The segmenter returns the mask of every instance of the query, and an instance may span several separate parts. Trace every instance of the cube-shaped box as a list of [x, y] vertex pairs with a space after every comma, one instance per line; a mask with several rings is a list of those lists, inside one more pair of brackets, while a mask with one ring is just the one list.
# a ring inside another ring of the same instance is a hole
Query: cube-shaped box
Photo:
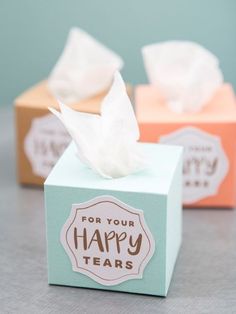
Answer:
[[[48, 107], [53, 107], [58, 109], [58, 105], [57, 101], [47, 87], [47, 81], [43, 81], [25, 92], [15, 100], [16, 137], [17, 164], [18, 172], [18, 182], [24, 184], [31, 184], [42, 185], [50, 171], [57, 161], [68, 145], [71, 139], [61, 123], [54, 115], [49, 112]], [[100, 114], [100, 105], [107, 91], [104, 91], [98, 95], [71, 105], [73, 109], [83, 112], [94, 113]], [[131, 97], [131, 87], [127, 84], [127, 91]]]
[[50, 174], [45, 182], [45, 193], [48, 261], [48, 278], [49, 284], [72, 286], [166, 296], [181, 242], [182, 216], [182, 148], [177, 146], [149, 144], [139, 143], [141, 149], [148, 159], [148, 168], [140, 172], [125, 177], [113, 179], [104, 179], [82, 164], [76, 156], [74, 143], [68, 147]]
[[181, 145], [185, 148], [184, 153], [183, 178], [183, 201], [185, 206], [192, 207], [234, 207], [236, 199], [236, 109], [235, 96], [232, 87], [228, 84], [224, 84], [215, 94], [211, 101], [199, 112], [195, 113], [184, 113], [182, 114], [171, 112], [161, 94], [155, 86], [147, 85], [141, 85], [136, 88], [135, 95], [136, 113], [139, 124], [141, 135], [141, 141], [146, 142], [159, 142], [174, 145]]

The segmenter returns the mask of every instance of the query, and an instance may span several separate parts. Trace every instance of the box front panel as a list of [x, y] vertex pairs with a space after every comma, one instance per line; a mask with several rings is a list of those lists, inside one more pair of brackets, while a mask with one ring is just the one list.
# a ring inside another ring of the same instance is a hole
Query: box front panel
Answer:
[[[147, 194], [83, 189], [46, 186], [45, 191], [47, 214], [48, 268], [49, 266], [49, 283], [54, 284], [93, 288], [100, 289], [122, 291], [165, 296], [166, 290], [166, 197]], [[124, 205], [120, 206], [128, 208], [128, 212], [121, 213], [114, 207], [96, 207], [84, 206], [98, 197], [113, 197]], [[70, 220], [73, 209], [82, 207], [87, 209], [81, 219], [77, 216]], [[73, 260], [73, 252], [79, 259], [84, 252], [86, 246], [86, 256], [82, 256], [77, 266]], [[143, 212], [143, 218], [136, 220], [135, 213], [132, 219], [131, 213]], [[117, 279], [117, 274], [129, 273], [126, 279]], [[126, 246], [131, 244], [133, 252], [139, 253], [134, 255], [127, 255], [130, 248]], [[147, 258], [145, 267], [141, 266], [145, 259], [139, 258], [143, 253]], [[143, 222], [144, 228], [140, 230], [139, 221]], [[139, 273], [132, 277], [135, 269], [139, 269]], [[116, 240], [115, 248], [113, 240], [118, 239], [118, 252]], [[142, 240], [138, 237], [143, 231]], [[92, 210], [97, 210], [96, 214], [92, 214]], [[79, 224], [71, 231], [75, 223]], [[112, 219], [110, 224], [107, 219]], [[77, 251], [74, 244], [75, 238]], [[77, 268], [83, 268], [82, 272]], [[121, 220], [124, 225], [120, 226]], [[152, 249], [148, 250], [149, 244]], [[111, 239], [107, 241], [107, 236]], [[107, 280], [112, 280], [108, 284]], [[91, 243], [91, 234], [93, 239]]]
[[141, 137], [141, 141], [146, 142], [158, 142], [181, 145], [185, 146], [183, 183], [184, 193], [184, 204], [188, 207], [235, 207], [235, 163], [236, 141], [235, 137], [236, 127], [235, 123], [199, 123], [190, 125], [187, 123], [163, 123], [153, 124], [140, 124]]

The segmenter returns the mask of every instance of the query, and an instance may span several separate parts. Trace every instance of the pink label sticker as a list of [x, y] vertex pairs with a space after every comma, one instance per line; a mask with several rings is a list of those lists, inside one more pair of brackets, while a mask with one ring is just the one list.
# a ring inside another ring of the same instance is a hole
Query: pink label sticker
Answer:
[[112, 285], [116, 285], [131, 279], [141, 279], [145, 268], [154, 253], [155, 247], [155, 243], [152, 235], [145, 221], [143, 212], [142, 210], [133, 208], [111, 196], [101, 196], [84, 203], [72, 205], [72, 209], [68, 219], [63, 227], [61, 231], [61, 242], [71, 261], [73, 271], [81, 273], [88, 276], [100, 284], [108, 286]]
[[35, 118], [32, 121], [31, 126], [25, 138], [24, 143], [24, 150], [27, 157], [31, 165], [34, 174], [41, 177], [46, 178], [70, 142], [71, 138], [60, 121], [56, 117], [51, 114], [48, 114], [41, 117]]
[[160, 143], [166, 144], [179, 145], [184, 147], [183, 170], [183, 200], [185, 204], [191, 204], [210, 196], [216, 195], [221, 184], [228, 172], [229, 164], [227, 156], [222, 146], [220, 137], [206, 132], [200, 129], [193, 127], [185, 127], [160, 137]]

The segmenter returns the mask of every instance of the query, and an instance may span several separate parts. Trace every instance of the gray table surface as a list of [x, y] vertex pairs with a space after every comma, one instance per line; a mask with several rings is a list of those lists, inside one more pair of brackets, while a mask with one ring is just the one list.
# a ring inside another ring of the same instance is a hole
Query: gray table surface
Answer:
[[48, 286], [47, 278], [44, 207], [43, 193], [41, 189], [21, 187], [16, 183], [15, 174], [14, 124], [12, 108], [0, 108], [0, 313], [132, 313], [236, 313], [236, 210], [203, 210], [184, 210], [183, 219], [183, 241], [167, 298], [75, 288], [55, 286]]

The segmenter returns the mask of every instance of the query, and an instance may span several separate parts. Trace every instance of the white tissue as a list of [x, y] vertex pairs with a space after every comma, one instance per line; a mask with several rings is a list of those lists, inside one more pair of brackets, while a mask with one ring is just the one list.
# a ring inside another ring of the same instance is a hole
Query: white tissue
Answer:
[[66, 104], [70, 104], [95, 95], [109, 88], [112, 82], [114, 72], [121, 69], [123, 65], [123, 61], [119, 56], [82, 30], [78, 28], [72, 28], [70, 31], [65, 48], [57, 63], [51, 73], [48, 80], [48, 86], [55, 97]]
[[156, 85], [163, 94], [170, 109], [176, 112], [195, 112], [200, 111], [205, 104], [210, 100], [216, 90], [223, 82], [223, 76], [219, 66], [218, 60], [212, 53], [196, 43], [184, 41], [171, 41], [149, 45], [142, 48], [142, 52], [147, 75], [150, 83]]
[[59, 102], [61, 113], [52, 108], [49, 108], [63, 123], [75, 142], [77, 147], [78, 155], [81, 161], [103, 177], [108, 178], [114, 178], [126, 176], [132, 173], [136, 172], [145, 168], [144, 158], [140, 153], [137, 141], [139, 138], [139, 130], [132, 105], [126, 91], [125, 85], [119, 71], [114, 74], [114, 80], [109, 92], [103, 100], [101, 107], [101, 115], [83, 113], [76, 111]]

